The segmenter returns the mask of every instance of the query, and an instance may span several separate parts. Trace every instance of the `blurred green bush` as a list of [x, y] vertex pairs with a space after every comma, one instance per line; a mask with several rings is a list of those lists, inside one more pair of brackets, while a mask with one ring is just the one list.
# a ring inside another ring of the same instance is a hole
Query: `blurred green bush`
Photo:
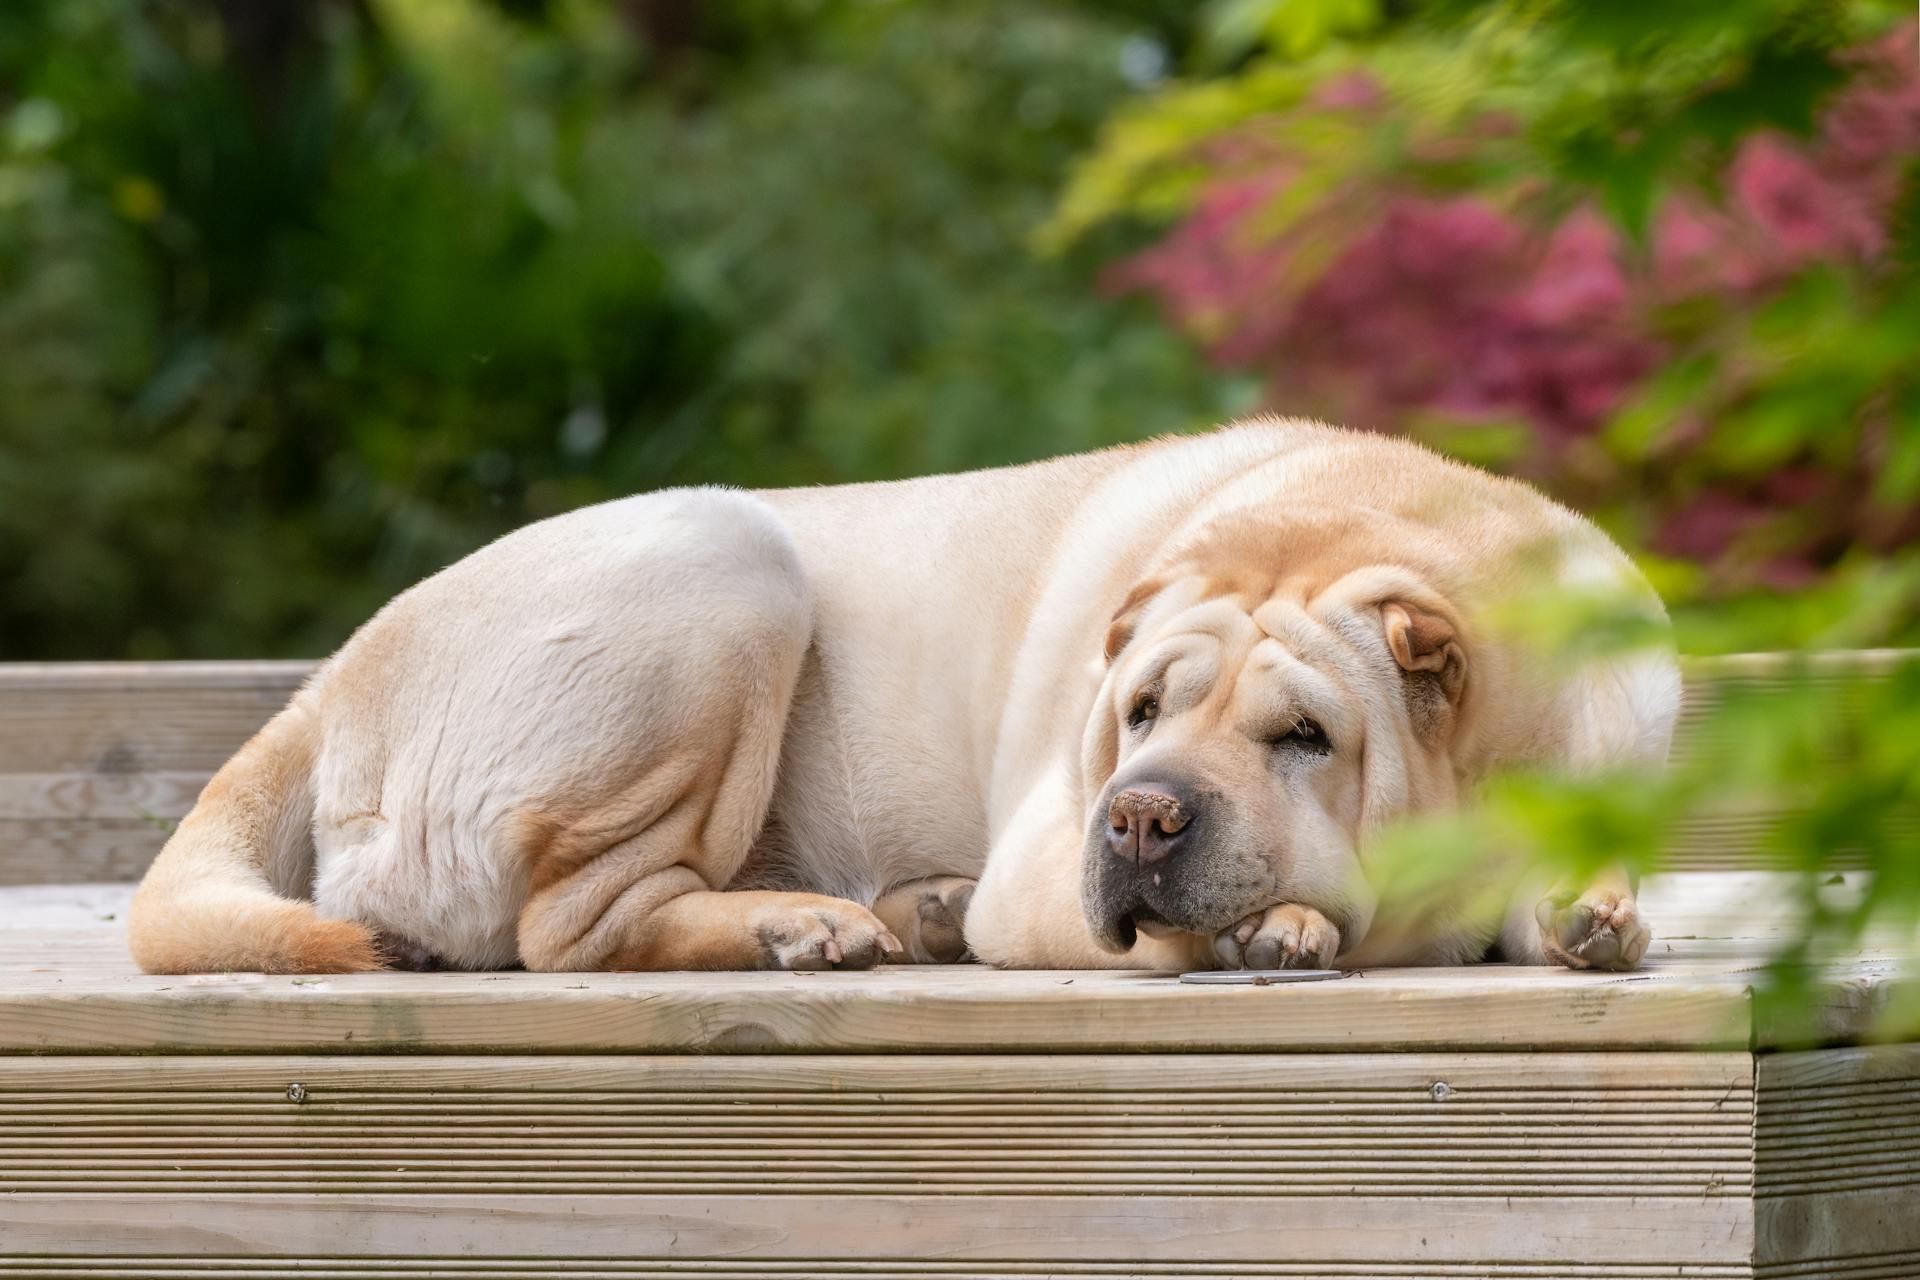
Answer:
[[1218, 377], [1140, 301], [1103, 299], [1089, 282], [1126, 239], [1111, 236], [1062, 261], [1039, 261], [1024, 243], [1104, 116], [1179, 52], [1188, 24], [1180, 4], [873, 3], [781, 0], [735, 5], [449, 0], [12, 0], [0, 10], [0, 584], [0, 658], [319, 655], [399, 589], [512, 526], [586, 502], [676, 483], [786, 484], [859, 480], [1028, 459], [1210, 422], [1252, 405], [1252, 380]]
[[[1681, 648], [1690, 654], [1915, 644], [1920, 632], [1920, 41], [1911, 4], [1872, 0], [1754, 0], [1691, 8], [1605, 0], [1215, 0], [1184, 76], [1117, 112], [1036, 241], [1055, 250], [1118, 221], [1157, 228], [1155, 244], [1114, 264], [1109, 287], [1148, 295], [1223, 368], [1258, 374], [1276, 406], [1400, 433], [1535, 480], [1601, 520], [1640, 557], [1673, 606]], [[1466, 899], [1489, 855], [1514, 856], [1580, 885], [1601, 866], [1659, 870], [1682, 819], [1767, 812], [1754, 853], [1787, 872], [1795, 917], [1765, 996], [1806, 1013], [1817, 966], [1869, 934], [1920, 943], [1920, 665], [1889, 662], [1886, 679], [1838, 679], [1801, 657], [1761, 695], [1728, 699], [1705, 719], [1689, 760], [1657, 776], [1603, 770], [1577, 778], [1520, 772], [1489, 782], [1470, 811], [1414, 822], [1378, 841], [1380, 881]], [[1555, 660], [1637, 640], [1608, 633], [1603, 601], [1532, 599], [1508, 621]], [[1909, 985], [1887, 1033], [1920, 1029], [1920, 992]], [[1837, 863], [1865, 869], [1853, 885], [1830, 884]]]

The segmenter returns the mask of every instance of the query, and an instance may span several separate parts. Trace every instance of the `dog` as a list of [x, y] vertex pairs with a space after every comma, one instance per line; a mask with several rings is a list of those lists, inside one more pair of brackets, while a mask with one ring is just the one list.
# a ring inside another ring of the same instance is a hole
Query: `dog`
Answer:
[[1499, 953], [1512, 962], [1630, 969], [1651, 938], [1624, 875], [1557, 889], [1514, 878], [1511, 908], [1492, 921], [1444, 911], [1386, 920], [1369, 838], [1392, 818], [1469, 804], [1477, 782], [1506, 765], [1583, 771], [1664, 761], [1681, 695], [1675, 660], [1663, 647], [1562, 666], [1531, 652], [1498, 623], [1499, 605], [1540, 586], [1606, 586], [1641, 620], [1664, 626], [1661, 604], [1627, 558], [1597, 527], [1531, 489], [1393, 438], [1294, 420], [1256, 419], [1212, 431], [1003, 469], [896, 482], [751, 493], [722, 488], [671, 489], [572, 511], [513, 532], [404, 592], [364, 625], [211, 781], [146, 875], [129, 912], [132, 955], [147, 972], [348, 972], [400, 965], [547, 970], [860, 969], [885, 960], [1050, 968], [1451, 964]]

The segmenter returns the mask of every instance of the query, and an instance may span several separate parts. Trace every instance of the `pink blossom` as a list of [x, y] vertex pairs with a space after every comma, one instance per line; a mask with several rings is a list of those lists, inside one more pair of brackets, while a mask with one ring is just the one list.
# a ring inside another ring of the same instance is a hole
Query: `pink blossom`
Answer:
[[1670, 514], [1654, 536], [1654, 547], [1666, 554], [1703, 560], [1714, 560], [1726, 553], [1737, 540], [1765, 522], [1771, 513], [1767, 507], [1741, 495], [1714, 490], [1700, 494]]
[[1544, 325], [1573, 325], [1588, 320], [1606, 320], [1617, 316], [1628, 300], [1628, 287], [1620, 262], [1619, 240], [1612, 228], [1590, 209], [1581, 209], [1554, 228], [1545, 251], [1539, 257], [1533, 276], [1524, 286], [1516, 302], [1537, 322]]
[[1744, 143], [1733, 164], [1728, 183], [1738, 199], [1739, 211], [1765, 230], [1791, 262], [1808, 261], [1842, 257], [1871, 258], [1885, 248], [1885, 232], [1858, 188], [1831, 179], [1818, 168], [1812, 156], [1775, 135], [1759, 135]]
[[[1669, 353], [1675, 308], [1736, 317], [1814, 263], [1869, 270], [1887, 251], [1892, 208], [1920, 145], [1920, 64], [1913, 25], [1844, 58], [1853, 79], [1832, 99], [1808, 140], [1763, 133], [1742, 142], [1716, 183], [1693, 193], [1672, 193], [1655, 212], [1645, 253], [1636, 253], [1592, 207], [1577, 207], [1541, 226], [1479, 197], [1421, 195], [1397, 175], [1364, 176], [1317, 197], [1313, 210], [1277, 231], [1267, 216], [1301, 171], [1284, 146], [1288, 131], [1251, 128], [1206, 148], [1218, 174], [1186, 217], [1152, 248], [1117, 266], [1107, 278], [1114, 288], [1146, 290], [1221, 363], [1263, 371], [1276, 404], [1391, 430], [1429, 414], [1531, 423], [1545, 464], [1618, 411]], [[1767, 477], [1719, 477], [1707, 460], [1701, 487], [1657, 524], [1654, 545], [1670, 553], [1713, 561], [1736, 554], [1751, 533], [1788, 513], [1840, 505], [1838, 477], [1818, 465], [1790, 465]], [[1300, 111], [1385, 113], [1378, 85], [1357, 75], [1329, 81]], [[1461, 159], [1512, 129], [1489, 115], [1451, 135], [1417, 141], [1427, 160]], [[1689, 406], [1662, 439], [1673, 458], [1691, 458], [1709, 436], [1707, 406]], [[1816, 571], [1810, 556], [1796, 551], [1753, 568], [1762, 580], [1788, 586]], [[1729, 367], [1721, 395], [1739, 395], [1742, 373]]]
[[1662, 291], [1669, 295], [1686, 295], [1721, 289], [1745, 292], [1759, 283], [1759, 274], [1752, 270], [1738, 242], [1744, 233], [1724, 212], [1710, 209], [1694, 197], [1682, 195], [1667, 199], [1656, 216], [1652, 237], [1654, 273]]
[[1423, 405], [1463, 416], [1525, 414], [1560, 435], [1591, 430], [1649, 365], [1657, 351], [1623, 322], [1628, 293], [1612, 232], [1592, 213], [1571, 218], [1542, 241], [1532, 240], [1515, 220], [1477, 199], [1440, 200], [1403, 196], [1388, 202], [1377, 222], [1345, 242], [1329, 267], [1301, 291], [1286, 284], [1291, 242], [1247, 253], [1245, 223], [1257, 209], [1244, 204], [1222, 223], [1217, 205], [1188, 219], [1162, 246], [1133, 260], [1115, 283], [1154, 289], [1177, 321], [1208, 340], [1214, 356], [1226, 363], [1276, 365], [1289, 385], [1357, 420], [1389, 420]]
[[1902, 24], [1876, 43], [1841, 59], [1857, 75], [1835, 98], [1823, 116], [1821, 134], [1823, 151], [1830, 166], [1878, 174], [1894, 169], [1920, 149], [1920, 44], [1914, 24]]
[[1384, 103], [1384, 95], [1377, 80], [1366, 72], [1354, 71], [1333, 77], [1318, 86], [1313, 95], [1313, 101], [1319, 106], [1331, 109], [1367, 109]]

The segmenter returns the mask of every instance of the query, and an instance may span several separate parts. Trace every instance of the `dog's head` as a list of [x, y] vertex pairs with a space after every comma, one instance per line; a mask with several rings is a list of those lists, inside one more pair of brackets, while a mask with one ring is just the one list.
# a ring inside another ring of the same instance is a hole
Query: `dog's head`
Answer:
[[1429, 574], [1395, 563], [1355, 562], [1351, 553], [1283, 557], [1293, 567], [1276, 570], [1279, 549], [1299, 546], [1292, 529], [1244, 521], [1214, 530], [1134, 588], [1113, 619], [1105, 645], [1106, 670], [1083, 738], [1082, 777], [1086, 801], [1083, 903], [1096, 940], [1115, 951], [1132, 947], [1137, 932], [1213, 934], [1261, 907], [1285, 900], [1319, 908], [1352, 946], [1367, 929], [1376, 903], [1360, 866], [1364, 833], [1395, 813], [1453, 801], [1456, 755], [1471, 714], [1475, 662], [1465, 620]]

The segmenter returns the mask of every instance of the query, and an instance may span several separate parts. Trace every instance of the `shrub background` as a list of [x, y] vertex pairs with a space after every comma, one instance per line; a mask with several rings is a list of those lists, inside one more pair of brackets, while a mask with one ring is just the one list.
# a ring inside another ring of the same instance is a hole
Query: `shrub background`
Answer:
[[1068, 169], [1115, 107], [1166, 72], [1192, 36], [1186, 5], [1169, 3], [576, 2], [488, 3], [481, 0], [8, 0], [0, 25], [0, 659], [320, 656], [398, 590], [511, 527], [588, 502], [683, 482], [771, 485], [861, 480], [1022, 460], [1206, 424], [1257, 403], [1255, 380], [1216, 371], [1142, 299], [1114, 300], [1095, 287], [1100, 265], [1145, 241], [1117, 227], [1058, 257], [1028, 247]]

